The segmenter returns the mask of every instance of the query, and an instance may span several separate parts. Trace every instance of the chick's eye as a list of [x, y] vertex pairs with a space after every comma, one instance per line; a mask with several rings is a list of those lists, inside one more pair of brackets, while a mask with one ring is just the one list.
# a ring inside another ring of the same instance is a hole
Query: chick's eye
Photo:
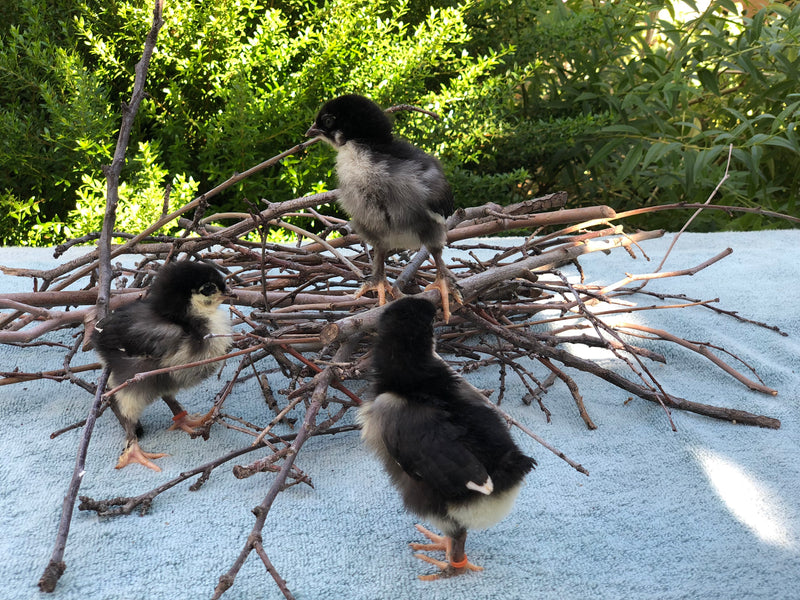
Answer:
[[198, 292], [206, 296], [210, 296], [216, 293], [218, 290], [217, 286], [213, 283], [208, 282], [202, 285]]
[[329, 129], [333, 127], [336, 121], [336, 117], [330, 114], [324, 114], [321, 119], [322, 124], [325, 128]]

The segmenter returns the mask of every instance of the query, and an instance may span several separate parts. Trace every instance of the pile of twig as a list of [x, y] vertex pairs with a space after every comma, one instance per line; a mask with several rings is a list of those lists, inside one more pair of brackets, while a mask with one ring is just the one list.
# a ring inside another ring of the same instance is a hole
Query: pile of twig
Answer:
[[[139, 298], [161, 264], [184, 256], [213, 262], [224, 271], [236, 295], [230, 309], [237, 324], [233, 350], [222, 358], [236, 366], [214, 399], [203, 436], [212, 435], [215, 425], [239, 430], [247, 441], [242, 447], [137, 497], [97, 500], [83, 497], [80, 508], [106, 515], [145, 513], [158, 495], [185, 480], [197, 477], [190, 489], [198, 489], [217, 467], [257, 451], [259, 458], [233, 468], [238, 478], [269, 470], [276, 473], [262, 503], [254, 510], [256, 520], [239, 557], [219, 581], [214, 598], [228, 589], [250, 553], [255, 551], [286, 597], [293, 597], [262, 547], [261, 533], [276, 495], [287, 486], [312, 482], [294, 463], [307, 438], [354, 428], [338, 422], [361, 400], [350, 383], [365, 379], [369, 357], [370, 337], [382, 308], [372, 298], [352, 298], [369, 267], [368, 251], [342, 221], [319, 213], [315, 207], [335, 201], [336, 191], [280, 202], [243, 214], [208, 214], [210, 198], [247, 176], [307, 148], [313, 141], [301, 144], [229, 180], [134, 235], [114, 231], [119, 182], [130, 130], [142, 97], [148, 65], [162, 22], [162, 0], [156, 0], [153, 22], [136, 75], [131, 102], [123, 106], [123, 118], [113, 162], [107, 169], [107, 208], [96, 250], [49, 270], [3, 269], [6, 274], [33, 279], [32, 292], [0, 295], [0, 342], [24, 346], [40, 343], [58, 329], [78, 329], [73, 344], [66, 346], [63, 364], [45, 372], [0, 372], [0, 386], [39, 378], [70, 382], [95, 395], [86, 421], [73, 425], [84, 428], [52, 556], [39, 582], [42, 590], [53, 591], [64, 569], [63, 554], [94, 422], [104, 409], [113, 390], [105, 390], [106, 371], [94, 381], [85, 377], [101, 365], [73, 364], [95, 322], [111, 309]], [[623, 248], [634, 254], [640, 241], [663, 235], [663, 231], [624, 232], [619, 216], [606, 206], [566, 210], [566, 194], [556, 194], [503, 207], [488, 205], [458, 211], [449, 221], [450, 269], [456, 275], [465, 301], [448, 323], [438, 326], [439, 348], [462, 373], [491, 364], [500, 366], [499, 411], [508, 376], [516, 376], [527, 393], [522, 400], [548, 411], [541, 397], [557, 379], [566, 384], [586, 425], [595, 428], [578, 386], [563, 367], [589, 372], [664, 408], [669, 420], [670, 409], [676, 408], [744, 424], [779, 428], [778, 420], [729, 408], [706, 405], [673, 396], [664, 390], [647, 366], [647, 361], [665, 361], [658, 353], [627, 342], [632, 335], [667, 340], [699, 353], [753, 389], [774, 395], [775, 391], [745, 376], [710, 350], [710, 345], [687, 341], [665, 332], [628, 324], [610, 325], [605, 319], [607, 314], [699, 305], [743, 321], [738, 315], [721, 310], [711, 300], [649, 294], [663, 302], [660, 306], [638, 307], [626, 300], [632, 293], [650, 294], [642, 289], [651, 278], [692, 274], [725, 256], [726, 252], [684, 271], [631, 276], [605, 289], [571, 282], [559, 270], [588, 253]], [[438, 303], [438, 291], [421, 292], [432, 279], [423, 250], [412, 257], [395, 255], [386, 271], [405, 293], [419, 293]], [[225, 410], [225, 401], [248, 377], [257, 377], [271, 414], [254, 424]], [[565, 344], [581, 344], [609, 349], [632, 374], [630, 378], [565, 350]], [[275, 226], [297, 234], [297, 245], [268, 244], [266, 233]], [[514, 245], [485, 239], [501, 231], [525, 232], [524, 243]], [[517, 426], [583, 473], [589, 472], [507, 415], [510, 424]], [[290, 379], [290, 386], [276, 392], [270, 385], [270, 375], [279, 370]], [[157, 232], [177, 221], [182, 234], [170, 237]], [[317, 420], [321, 407], [338, 406], [327, 420]], [[544, 367], [544, 376], [533, 372], [529, 359]], [[297, 433], [277, 435], [288, 422]], [[112, 261], [128, 256], [127, 266]], [[600, 303], [611, 307], [598, 312], [594, 307]], [[112, 247], [114, 238], [128, 240]]]
[[[113, 248], [110, 254], [123, 262], [112, 266], [110, 307], [139, 299], [163, 262], [188, 257], [211, 261], [224, 271], [235, 294], [230, 307], [236, 330], [233, 349], [223, 358], [236, 366], [215, 397], [203, 436], [213, 435], [215, 425], [240, 430], [247, 440], [243, 446], [139, 496], [98, 500], [83, 497], [80, 508], [106, 515], [145, 513], [158, 495], [185, 480], [197, 477], [192, 489], [199, 489], [215, 468], [235, 460], [234, 474], [240, 479], [265, 470], [276, 473], [239, 558], [220, 581], [215, 598], [228, 588], [250, 552], [255, 550], [288, 598], [292, 596], [265, 554], [260, 535], [273, 501], [282, 488], [300, 483], [310, 484], [310, 478], [293, 463], [308, 437], [353, 429], [339, 420], [362, 400], [354, 391], [367, 372], [371, 334], [382, 309], [372, 297], [352, 298], [369, 267], [368, 249], [339, 220], [321, 215], [314, 207], [336, 198], [333, 192], [271, 204], [259, 212], [239, 215], [202, 214], [180, 221], [186, 229], [181, 236], [134, 239]], [[755, 391], [776, 393], [723, 361], [704, 344], [686, 341], [669, 333], [632, 324], [608, 324], [607, 315], [700, 305], [742, 319], [715, 306], [715, 301], [651, 293], [641, 288], [651, 279], [693, 274], [727, 255], [728, 251], [683, 271], [632, 276], [604, 288], [571, 282], [560, 272], [563, 265], [579, 265], [581, 255], [620, 248], [635, 254], [641, 241], [663, 235], [661, 231], [626, 233], [611, 208], [565, 209], [566, 194], [557, 194], [506, 206], [489, 205], [458, 211], [449, 221], [450, 268], [458, 280], [465, 302], [446, 323], [436, 325], [440, 349], [462, 373], [493, 364], [501, 368], [498, 404], [504, 399], [507, 377], [516, 377], [526, 393], [523, 399], [549, 414], [542, 395], [557, 379], [566, 384], [588, 429], [595, 427], [578, 386], [565, 367], [589, 372], [638, 396], [663, 406], [671, 424], [670, 409], [676, 408], [744, 424], [778, 428], [776, 419], [678, 398], [665, 391], [647, 365], [665, 359], [655, 351], [630, 344], [631, 336], [645, 336], [677, 343], [712, 361]], [[0, 342], [27, 345], [39, 342], [58, 329], [75, 328], [74, 343], [66, 349], [63, 365], [50, 371], [1, 373], [0, 385], [40, 378], [69, 381], [95, 393], [101, 411], [112, 391], [100, 389], [85, 375], [100, 364], [72, 364], [97, 316], [102, 264], [95, 250], [50, 270], [4, 269], [5, 273], [33, 279], [33, 292], [0, 295], [0, 307], [8, 310], [1, 318]], [[386, 271], [408, 293], [420, 293], [438, 303], [438, 291], [421, 291], [434, 277], [422, 251], [411, 257], [401, 253], [391, 258]], [[225, 409], [225, 402], [242, 380], [256, 376], [270, 411], [260, 423], [251, 423]], [[570, 343], [606, 348], [630, 367], [631, 378], [564, 349]], [[265, 235], [275, 225], [297, 233], [296, 245], [268, 244]], [[509, 229], [529, 232], [522, 243], [487, 237]], [[291, 380], [286, 389], [273, 390], [269, 379], [278, 369]], [[657, 305], [638, 306], [629, 301], [632, 294], [648, 295], [659, 301]], [[316, 419], [321, 406], [339, 406], [325, 422]], [[578, 471], [589, 473], [580, 465], [548, 446]], [[295, 428], [293, 435], [276, 435], [287, 422]], [[545, 445], [534, 433], [506, 415], [509, 421]], [[316, 234], [304, 228], [304, 220], [314, 220]], [[530, 360], [544, 367], [544, 374], [533, 371]], [[259, 455], [248, 463], [242, 458], [251, 451]], [[233, 220], [225, 227], [210, 224]]]

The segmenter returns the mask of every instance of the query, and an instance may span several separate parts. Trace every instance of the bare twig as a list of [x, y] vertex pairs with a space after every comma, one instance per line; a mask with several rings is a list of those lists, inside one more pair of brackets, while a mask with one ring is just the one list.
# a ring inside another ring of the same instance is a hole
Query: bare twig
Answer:
[[576, 383], [560, 369], [559, 369], [548, 359], [544, 357], [538, 357], [538, 360], [551, 371], [555, 374], [557, 378], [561, 379], [566, 385], [574, 399], [579, 411], [579, 414], [586, 424], [587, 428], [591, 430], [597, 429], [597, 427], [589, 416], [584, 404], [583, 399]]
[[[273, 482], [269, 491], [260, 505], [253, 509], [256, 519], [245, 546], [229, 571], [222, 575], [211, 599], [218, 599], [228, 589], [233, 585], [236, 576], [243, 565], [247, 557], [257, 544], [262, 544], [261, 533], [270, 509], [278, 493], [286, 480], [300, 449], [316, 427], [316, 417], [326, 396], [328, 387], [335, 377], [333, 369], [330, 366], [315, 376], [315, 388], [303, 423], [289, 449], [280, 471]], [[343, 362], [347, 360], [354, 350], [358, 340], [358, 336], [341, 345], [334, 357], [334, 362]]]
[[532, 431], [526, 426], [492, 403], [487, 401], [490, 405], [498, 411], [507, 422], [518, 428], [541, 445], [557, 456], [579, 472], [589, 477], [589, 471], [580, 464], [569, 458], [561, 451], [554, 447]]
[[[669, 247], [665, 253], [661, 261], [654, 271], [655, 274], [660, 271], [678, 240], [683, 233], [697, 216], [702, 212], [703, 207], [699, 207], [686, 222], [672, 240]], [[729, 144], [729, 151], [725, 172], [723, 176], [709, 196], [703, 206], [708, 206], [713, 198], [724, 183], [729, 177], [729, 170], [732, 156], [733, 144]], [[640, 287], [646, 285], [647, 281], [646, 279]]]
[[273, 578], [278, 586], [279, 589], [287, 600], [293, 600], [295, 598], [289, 589], [286, 582], [277, 571], [269, 559], [263, 547], [261, 539], [257, 539], [253, 544], [253, 548], [265, 566], [268, 572]]
[[730, 248], [727, 249], [715, 256], [692, 268], [665, 273], [659, 273], [660, 267], [652, 273], [636, 275], [626, 274], [626, 277], [618, 282], [605, 287], [598, 294], [605, 295], [634, 281], [648, 281], [654, 279], [682, 276], [686, 275], [691, 276], [731, 254], [734, 251]]
[[[107, 190], [106, 209], [98, 248], [99, 252], [100, 281], [97, 300], [97, 317], [103, 318], [109, 309], [110, 291], [112, 273], [110, 265], [110, 243], [115, 221], [118, 196], [119, 177], [123, 167], [130, 133], [139, 104], [144, 95], [144, 85], [149, 64], [163, 20], [163, 0], [156, 0], [154, 9], [152, 26], [147, 36], [142, 57], [135, 67], [136, 76], [130, 104], [123, 104], [123, 117], [112, 165], [104, 170], [107, 180]], [[42, 591], [52, 593], [66, 566], [63, 558], [73, 510], [79, 487], [85, 473], [84, 466], [89, 443], [102, 397], [102, 392], [108, 379], [109, 372], [105, 368], [98, 383], [94, 402], [87, 418], [80, 444], [70, 487], [64, 501], [55, 547], [49, 563], [39, 581], [39, 587]]]
[[54, 549], [48, 564], [39, 580], [38, 584], [41, 591], [50, 593], [54, 592], [58, 581], [66, 568], [66, 564], [63, 559], [75, 503], [79, 489], [85, 473], [85, 464], [90, 439], [102, 399], [102, 391], [107, 381], [109, 373], [105, 368], [98, 382], [98, 386], [94, 401], [87, 417], [83, 435], [78, 448], [75, 465], [67, 493], [64, 498], [60, 520]]
[[111, 281], [111, 238], [115, 222], [119, 188], [119, 180], [125, 160], [131, 130], [141, 101], [145, 94], [144, 87], [151, 58], [156, 45], [158, 34], [163, 24], [163, 0], [156, 0], [154, 9], [152, 26], [146, 38], [142, 57], [135, 67], [135, 77], [133, 90], [130, 102], [122, 105], [122, 122], [111, 166], [103, 168], [107, 181], [106, 207], [100, 239], [98, 243], [100, 274], [100, 283], [97, 304], [97, 320], [105, 317], [109, 309], [109, 293]]
[[645, 332], [653, 335], [665, 340], [672, 342], [699, 354], [710, 360], [724, 371], [740, 381], [750, 389], [774, 396], [778, 394], [778, 391], [757, 382], [751, 380], [734, 369], [714, 354], [704, 345], [696, 344], [662, 330], [632, 323], [618, 323], [617, 327]]

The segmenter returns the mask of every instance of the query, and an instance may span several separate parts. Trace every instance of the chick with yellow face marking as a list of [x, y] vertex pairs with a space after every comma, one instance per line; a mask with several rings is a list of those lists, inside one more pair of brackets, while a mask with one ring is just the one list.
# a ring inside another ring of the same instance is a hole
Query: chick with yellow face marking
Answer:
[[[109, 387], [113, 388], [140, 373], [218, 357], [226, 353], [230, 345], [231, 322], [225, 311], [219, 307], [228, 294], [224, 279], [219, 270], [205, 263], [185, 260], [172, 263], [160, 269], [145, 298], [119, 308], [96, 325], [92, 342], [101, 360], [110, 370]], [[138, 463], [156, 471], [162, 470], [152, 461], [166, 454], [146, 452], [139, 447], [138, 437], [141, 433], [140, 417], [145, 408], [161, 396], [173, 413], [173, 427], [192, 433], [203, 421], [189, 417], [174, 395], [180, 390], [194, 386], [215, 373], [221, 367], [219, 361], [149, 377], [131, 384], [115, 393], [110, 405], [126, 433], [126, 446], [115, 468]]]

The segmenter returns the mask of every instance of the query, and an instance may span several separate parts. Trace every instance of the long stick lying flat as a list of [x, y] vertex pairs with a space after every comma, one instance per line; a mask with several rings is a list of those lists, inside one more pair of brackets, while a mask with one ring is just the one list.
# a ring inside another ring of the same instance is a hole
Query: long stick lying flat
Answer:
[[87, 416], [83, 434], [78, 448], [75, 465], [67, 493], [64, 498], [60, 520], [53, 552], [47, 566], [39, 580], [38, 585], [41, 591], [51, 593], [55, 590], [58, 581], [66, 569], [66, 565], [63, 559], [74, 507], [82, 480], [85, 474], [85, 465], [90, 441], [102, 399], [102, 393], [108, 379], [109, 371], [104, 369], [98, 382], [98, 386], [94, 401]]

